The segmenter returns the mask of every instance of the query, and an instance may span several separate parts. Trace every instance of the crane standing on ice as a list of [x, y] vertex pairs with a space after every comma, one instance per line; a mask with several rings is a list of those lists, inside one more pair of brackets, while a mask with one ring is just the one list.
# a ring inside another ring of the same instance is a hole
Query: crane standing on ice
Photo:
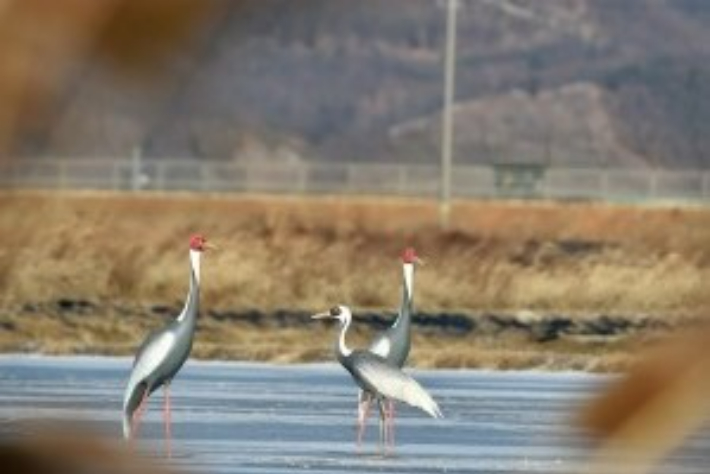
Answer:
[[368, 397], [376, 399], [380, 408], [381, 415], [384, 419], [381, 428], [381, 437], [383, 452], [386, 452], [387, 440], [387, 420], [389, 413], [383, 408], [386, 404], [396, 400], [404, 402], [414, 407], [419, 408], [433, 417], [441, 419], [442, 415], [437, 404], [418, 382], [398, 368], [393, 366], [384, 358], [367, 350], [351, 350], [345, 343], [346, 334], [352, 321], [352, 314], [349, 308], [345, 306], [336, 306], [326, 312], [313, 315], [312, 319], [335, 319], [341, 322], [342, 327], [336, 348], [336, 356], [343, 367], [350, 373], [354, 380]]
[[[403, 274], [401, 303], [397, 319], [391, 327], [378, 335], [370, 346], [369, 351], [381, 357], [391, 366], [397, 368], [402, 368], [407, 360], [411, 346], [411, 318], [413, 311], [413, 299], [415, 265], [424, 263], [417, 255], [414, 248], [408, 247], [402, 253]], [[393, 399], [388, 399], [386, 403], [378, 402], [378, 406], [380, 410], [381, 436], [394, 442], [394, 428], [393, 424], [395, 413]], [[360, 390], [358, 400], [358, 420], [357, 445], [361, 444], [364, 431], [372, 400], [372, 396], [366, 390]]]
[[200, 263], [202, 252], [214, 247], [208, 244], [204, 236], [195, 235], [190, 238], [190, 287], [184, 307], [177, 319], [170, 322], [164, 327], [150, 334], [143, 342], [136, 355], [124, 397], [123, 408], [123, 432], [126, 439], [137, 437], [141, 417], [145, 409], [147, 398], [160, 387], [164, 386], [164, 414], [166, 445], [166, 454], [170, 457], [170, 399], [169, 388], [172, 380], [187, 359], [191, 350], [198, 312], [200, 285]]

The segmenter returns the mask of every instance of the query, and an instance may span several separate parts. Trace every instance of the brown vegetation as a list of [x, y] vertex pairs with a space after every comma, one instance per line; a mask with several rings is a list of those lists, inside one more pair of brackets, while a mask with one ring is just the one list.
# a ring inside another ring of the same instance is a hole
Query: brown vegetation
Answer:
[[[436, 225], [436, 205], [426, 201], [387, 199], [296, 198], [84, 193], [47, 194], [22, 192], [0, 194], [0, 304], [0, 322], [13, 323], [14, 332], [0, 330], [0, 347], [18, 350], [17, 335], [33, 320], [34, 329], [23, 336], [46, 350], [47, 337], [61, 347], [60, 340], [77, 350], [126, 354], [147, 329], [160, 324], [152, 318], [134, 318], [131, 326], [121, 323], [125, 315], [115, 307], [145, 307], [155, 304], [179, 305], [187, 288], [187, 238], [191, 232], [201, 231], [222, 248], [203, 259], [204, 311], [258, 308], [269, 311], [281, 308], [311, 311], [343, 302], [356, 308], [391, 309], [398, 304], [400, 279], [398, 256], [404, 246], [413, 244], [428, 263], [417, 273], [416, 305], [422, 311], [527, 311], [550, 314], [651, 314], [665, 320], [701, 314], [709, 300], [703, 284], [709, 274], [710, 212], [703, 209], [659, 209], [582, 204], [462, 202], [455, 205], [452, 230], [440, 232]], [[222, 356], [256, 359], [311, 360], [323, 356], [323, 333], [296, 330], [229, 332], [227, 323], [205, 321], [205, 330], [214, 332], [197, 351], [204, 356]], [[436, 337], [421, 336], [415, 356], [421, 366], [478, 366], [499, 342], [467, 338], [438, 343]], [[65, 319], [17, 316], [22, 305], [56, 301], [62, 298], [88, 300], [103, 308], [104, 319], [85, 318], [73, 325], [89, 331], [82, 342]], [[513, 341], [504, 345], [505, 358], [484, 365], [503, 367], [520, 365], [519, 358], [538, 360], [537, 366], [554, 365], [554, 353], [570, 355], [566, 365], [587, 366], [588, 360], [574, 364], [573, 349], [546, 345], [551, 356]], [[302, 353], [277, 355], [277, 347], [289, 336], [319, 341], [317, 347], [297, 343]], [[627, 346], [611, 350], [623, 360]]]
[[[435, 328], [414, 324], [414, 348], [409, 361], [410, 365], [421, 368], [462, 368], [572, 370], [600, 371], [621, 370], [631, 359], [629, 353], [664, 333], [648, 326], [641, 331], [625, 331], [613, 336], [576, 337], [566, 334], [548, 340], [537, 337], [534, 332], [514, 321], [507, 329], [478, 327], [472, 330], [458, 331], [440, 327]], [[149, 331], [164, 324], [178, 310], [157, 306], [152, 308], [99, 306], [86, 303], [67, 308], [68, 299], [58, 303], [27, 305], [21, 309], [5, 310], [0, 318], [0, 352], [38, 352], [46, 354], [72, 354], [132, 355], [138, 344]], [[211, 312], [200, 316], [196, 342], [192, 356], [205, 359], [224, 359], [286, 363], [330, 360], [337, 329], [335, 324], [327, 324], [311, 321], [306, 314], [290, 314], [284, 319], [273, 316], [225, 318], [219, 313]], [[364, 347], [373, 337], [373, 328], [358, 315], [348, 338], [352, 347]]]
[[222, 248], [204, 259], [204, 304], [206, 308], [265, 308], [314, 309], [340, 301], [358, 307], [391, 308], [397, 304], [400, 281], [399, 254], [404, 245], [414, 245], [429, 263], [417, 275], [417, 306], [421, 309], [519, 309], [569, 311], [658, 312], [701, 310], [708, 303], [703, 282], [709, 274], [710, 212], [700, 209], [655, 209], [590, 205], [460, 203], [454, 210], [454, 229], [441, 233], [436, 226], [436, 207], [430, 202], [394, 199], [170, 197], [157, 195], [69, 194], [3, 194], [0, 198], [0, 290], [4, 304], [54, 300], [62, 297], [143, 303], [171, 303], [181, 300], [187, 283], [187, 241], [190, 234], [200, 230]]

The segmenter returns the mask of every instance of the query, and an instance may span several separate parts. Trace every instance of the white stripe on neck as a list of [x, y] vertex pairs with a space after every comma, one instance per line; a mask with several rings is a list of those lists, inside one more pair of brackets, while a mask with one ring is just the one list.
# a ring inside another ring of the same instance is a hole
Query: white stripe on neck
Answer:
[[200, 266], [201, 252], [196, 250], [190, 249], [190, 261], [191, 271], [195, 277], [195, 287], [193, 287], [192, 275], [190, 278], [190, 286], [182, 313], [177, 318], [178, 321], [183, 321], [187, 314], [187, 310], [190, 305], [193, 292], [199, 291], [200, 275]]
[[345, 341], [345, 336], [351, 322], [351, 317], [348, 315], [344, 315], [344, 318], [342, 322], [343, 327], [342, 328], [339, 339], [339, 350], [345, 357], [349, 356], [353, 351], [347, 347]]
[[413, 283], [414, 265], [411, 263], [404, 263], [403, 268], [404, 284], [406, 289], [408, 302], [412, 300], [413, 292]]
[[195, 276], [196, 280], [199, 285], [200, 282], [200, 266], [201, 252], [196, 250], [190, 249], [190, 256], [191, 268]]
[[[403, 282], [406, 301], [403, 304], [407, 305], [411, 304], [413, 296], [413, 286], [414, 264], [410, 263], [403, 263]], [[401, 312], [400, 315], [394, 323], [393, 327], [398, 327], [402, 316]]]

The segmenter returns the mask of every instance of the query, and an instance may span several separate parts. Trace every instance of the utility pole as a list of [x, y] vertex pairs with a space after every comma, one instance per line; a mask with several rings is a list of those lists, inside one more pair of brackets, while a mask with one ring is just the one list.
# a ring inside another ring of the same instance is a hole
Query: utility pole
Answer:
[[440, 202], [439, 214], [440, 218], [440, 227], [444, 230], [450, 226], [451, 202], [451, 179], [453, 132], [453, 104], [455, 84], [456, 25], [458, 5], [458, 0], [447, 0], [446, 46], [445, 50], [444, 73], [444, 101], [442, 119], [441, 163]]

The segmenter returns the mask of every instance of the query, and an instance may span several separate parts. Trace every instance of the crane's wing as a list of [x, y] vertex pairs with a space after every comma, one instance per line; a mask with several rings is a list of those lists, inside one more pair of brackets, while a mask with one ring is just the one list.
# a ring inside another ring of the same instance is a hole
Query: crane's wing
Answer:
[[159, 331], [150, 334], [142, 344], [134, 361], [133, 367], [124, 393], [123, 406], [123, 424], [124, 436], [128, 437], [130, 433], [130, 419], [149, 389], [146, 381], [157, 369], [167, 356], [174, 343], [175, 337], [171, 332], [165, 331]]
[[160, 334], [161, 330], [154, 330], [146, 337], [138, 348], [135, 355], [133, 363], [133, 367], [135, 367], [142, 355], [155, 339], [157, 339]]
[[141, 349], [136, 357], [131, 374], [131, 380], [143, 380], [155, 371], [167, 357], [175, 342], [175, 335], [169, 331], [161, 331], [156, 333], [151, 334], [141, 347]]
[[355, 351], [353, 355], [353, 369], [366, 385], [372, 388], [385, 397], [401, 401], [415, 407], [419, 408], [435, 418], [442, 418], [443, 416], [437, 404], [424, 388], [414, 379], [399, 369], [389, 365], [380, 357], [365, 351]]
[[382, 333], [378, 334], [373, 342], [369, 347], [369, 351], [383, 358], [387, 358], [391, 349], [391, 342], [389, 336], [386, 331]]
[[[138, 362], [146, 357], [150, 347], [155, 344], [159, 344], [158, 340], [167, 332], [171, 329], [175, 327], [176, 320], [170, 320], [162, 327], [152, 330], [145, 338], [137, 350], [133, 363], [134, 369]], [[180, 318], [185, 311], [183, 308], [183, 313], [179, 315]]]
[[160, 365], [166, 358], [174, 344], [175, 338], [174, 334], [168, 331], [164, 331], [151, 334], [141, 347], [141, 349], [136, 357], [124, 395], [124, 410], [135, 404], [136, 400], [134, 400], [139, 387], [147, 378], [157, 370]]

